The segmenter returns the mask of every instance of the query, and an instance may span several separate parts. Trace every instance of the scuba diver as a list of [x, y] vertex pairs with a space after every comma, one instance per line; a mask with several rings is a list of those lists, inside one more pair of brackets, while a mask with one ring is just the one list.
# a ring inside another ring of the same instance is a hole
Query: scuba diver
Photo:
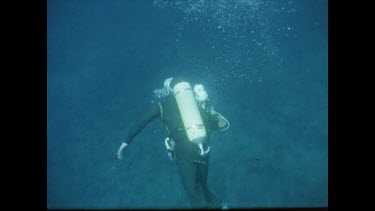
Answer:
[[164, 80], [164, 88], [154, 90], [154, 95], [155, 99], [149, 112], [144, 115], [140, 120], [130, 128], [125, 139], [117, 151], [118, 160], [123, 158], [123, 151], [143, 128], [154, 119], [159, 118], [163, 121], [167, 129], [168, 135], [164, 142], [170, 159], [175, 161], [184, 188], [190, 201], [192, 208], [224, 208], [221, 201], [208, 190], [207, 181], [209, 163], [210, 143], [210, 133], [215, 130], [224, 131], [228, 129], [230, 125], [227, 119], [217, 112], [216, 112], [208, 99], [208, 95], [202, 84], [196, 84], [193, 89], [188, 81], [178, 78], [171, 78]]

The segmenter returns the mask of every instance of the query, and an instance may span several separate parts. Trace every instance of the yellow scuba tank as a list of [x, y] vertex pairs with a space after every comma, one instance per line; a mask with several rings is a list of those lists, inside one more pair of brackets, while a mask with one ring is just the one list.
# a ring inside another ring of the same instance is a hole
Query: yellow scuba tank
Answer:
[[187, 136], [190, 142], [192, 142], [201, 146], [206, 137], [206, 130], [202, 120], [201, 116], [191, 85], [187, 82], [180, 82], [174, 86], [173, 90], [184, 126]]

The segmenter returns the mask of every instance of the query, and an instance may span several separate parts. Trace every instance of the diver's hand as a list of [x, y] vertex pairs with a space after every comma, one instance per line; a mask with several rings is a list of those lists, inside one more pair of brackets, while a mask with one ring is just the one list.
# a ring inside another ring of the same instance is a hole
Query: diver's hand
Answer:
[[119, 148], [117, 152], [117, 156], [119, 160], [122, 160], [123, 156], [123, 153], [122, 152], [124, 148], [128, 145], [127, 143], [123, 142]]

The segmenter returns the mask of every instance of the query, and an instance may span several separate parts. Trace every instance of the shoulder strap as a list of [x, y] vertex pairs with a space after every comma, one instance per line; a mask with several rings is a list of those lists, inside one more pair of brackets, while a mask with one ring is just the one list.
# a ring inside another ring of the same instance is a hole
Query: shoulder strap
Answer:
[[163, 118], [163, 108], [160, 102], [157, 102], [158, 104], [159, 105], [161, 118]]
[[[161, 103], [159, 102], [157, 102], [159, 106], [160, 110], [160, 114], [162, 120], [163, 118], [163, 107]], [[165, 124], [168, 134], [170, 134], [170, 131], [167, 125]]]

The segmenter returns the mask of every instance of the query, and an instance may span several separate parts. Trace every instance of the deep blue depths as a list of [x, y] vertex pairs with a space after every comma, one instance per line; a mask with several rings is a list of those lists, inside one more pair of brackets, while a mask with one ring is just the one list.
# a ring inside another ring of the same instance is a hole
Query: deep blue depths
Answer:
[[327, 113], [328, 107], [327, 0], [285, 1], [240, 0], [228, 1], [201, 1], [197, 0], [177, 1], [160, 0], [150, 1], [126, 0], [48, 0], [47, 57], [48, 94], [47, 163], [47, 208], [179, 208], [188, 207], [188, 201], [183, 191], [174, 163], [168, 159], [163, 142], [166, 132], [161, 122], [156, 120], [145, 128], [127, 149], [124, 161], [116, 160], [116, 152], [129, 127], [139, 118], [148, 107], [152, 99], [152, 90], [161, 87], [164, 79], [170, 76], [185, 75], [205, 85], [217, 111], [227, 117], [232, 127], [226, 132], [213, 134], [211, 162], [209, 173], [209, 187], [232, 207], [312, 207], [328, 205], [328, 138]]

